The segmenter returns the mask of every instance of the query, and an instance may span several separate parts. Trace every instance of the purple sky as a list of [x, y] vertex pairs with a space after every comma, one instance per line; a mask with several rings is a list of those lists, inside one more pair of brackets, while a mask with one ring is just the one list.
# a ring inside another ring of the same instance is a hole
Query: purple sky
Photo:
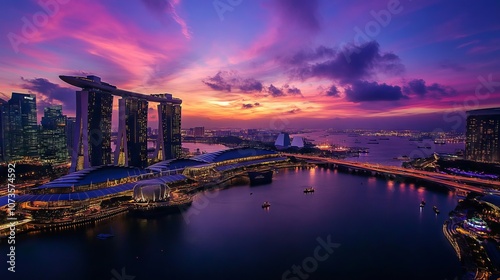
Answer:
[[[64, 104], [64, 114], [72, 116], [75, 111], [75, 88], [58, 79], [58, 75], [98, 75], [105, 81], [124, 89], [146, 93], [171, 93], [183, 100], [183, 127], [201, 126], [214, 127], [254, 127], [279, 129], [307, 127], [316, 128], [373, 128], [464, 129], [464, 110], [500, 106], [500, 2], [491, 0], [477, 4], [470, 1], [406, 1], [248, 0], [150, 0], [110, 1], [43, 0], [39, 1], [11, 1], [3, 4], [0, 47], [0, 96], [9, 100], [11, 92], [36, 92], [39, 112], [49, 104]], [[151, 126], [156, 118], [154, 110], [150, 110]]]

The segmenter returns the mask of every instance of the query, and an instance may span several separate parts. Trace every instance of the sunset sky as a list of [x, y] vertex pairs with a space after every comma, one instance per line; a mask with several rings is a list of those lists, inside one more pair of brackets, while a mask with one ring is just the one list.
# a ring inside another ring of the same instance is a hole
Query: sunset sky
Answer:
[[[358, 1], [296, 0], [145, 0], [114, 1], [41, 0], [37, 1], [6, 1], [2, 6], [0, 32], [0, 98], [9, 100], [11, 92], [36, 93], [40, 119], [44, 107], [50, 104], [63, 104], [64, 114], [75, 115], [75, 88], [59, 80], [58, 75], [96, 75], [120, 88], [143, 93], [170, 93], [183, 100], [183, 126], [263, 128], [380, 128], [463, 129], [463, 110], [500, 106], [500, 1], [494, 0], [477, 2], [469, 1], [388, 0]], [[155, 111], [151, 109], [150, 121], [154, 125]]]

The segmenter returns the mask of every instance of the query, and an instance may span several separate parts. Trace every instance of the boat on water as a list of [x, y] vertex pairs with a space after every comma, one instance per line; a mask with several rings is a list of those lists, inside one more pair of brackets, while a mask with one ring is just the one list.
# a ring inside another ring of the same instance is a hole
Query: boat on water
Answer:
[[102, 234], [98, 234], [97, 237], [97, 238], [102, 240], [107, 239], [114, 237], [114, 235], [112, 234], [104, 233], [100, 233]]
[[420, 203], [420, 208], [423, 208], [425, 205], [426, 204]]
[[446, 140], [444, 139], [435, 139], [434, 142], [434, 144], [440, 145], [444, 145], [446, 144]]
[[439, 209], [435, 206], [433, 206], [433, 209], [436, 214], [439, 214], [440, 213]]
[[422, 205], [423, 203], [424, 207], [426, 203], [425, 200], [422, 199], [421, 202]]
[[270, 202], [266, 201], [262, 204], [262, 208], [269, 208], [271, 206]]
[[312, 187], [309, 187], [305, 188], [303, 192], [306, 193], [311, 193], [315, 192], [315, 189]]

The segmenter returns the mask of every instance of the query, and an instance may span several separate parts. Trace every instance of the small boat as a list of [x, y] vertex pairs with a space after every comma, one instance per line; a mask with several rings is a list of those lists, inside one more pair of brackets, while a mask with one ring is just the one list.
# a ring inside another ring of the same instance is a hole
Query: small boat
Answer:
[[102, 240], [107, 239], [114, 237], [114, 235], [112, 234], [100, 233], [102, 234], [98, 234], [97, 237], [97, 238]]
[[424, 207], [426, 203], [425, 200], [422, 199], [421, 201], [421, 205], [424, 205]]
[[420, 207], [422, 208], [426, 205], [424, 203], [420, 203]]
[[433, 209], [436, 214], [439, 214], [440, 213], [439, 209], [435, 206], [433, 206]]
[[309, 187], [305, 188], [303, 192], [306, 193], [310, 193], [315, 192], [315, 189], [312, 187]]
[[262, 208], [269, 208], [271, 206], [270, 202], [266, 201], [262, 204]]

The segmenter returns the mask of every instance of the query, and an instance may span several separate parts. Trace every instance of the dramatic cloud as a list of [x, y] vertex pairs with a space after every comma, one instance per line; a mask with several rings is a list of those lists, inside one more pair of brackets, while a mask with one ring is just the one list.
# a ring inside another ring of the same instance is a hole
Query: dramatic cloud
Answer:
[[[70, 88], [62, 87], [57, 84], [52, 83], [46, 79], [42, 78], [29, 79], [21, 78], [24, 83], [20, 85], [22, 89], [26, 89], [32, 92], [42, 94], [45, 98], [45, 102], [50, 105], [56, 101], [62, 102], [64, 106], [64, 110], [74, 111], [76, 104], [76, 97], [75, 90]], [[37, 103], [44, 104], [41, 98], [37, 98]], [[43, 110], [43, 107], [39, 108]]]
[[424, 96], [429, 95], [433, 97], [437, 97], [445, 95], [448, 96], [456, 94], [456, 90], [448, 86], [444, 86], [437, 83], [434, 83], [429, 86], [428, 87], [423, 79], [414, 79], [408, 83], [408, 85], [403, 88], [404, 93], [408, 95], [414, 94], [412, 95]]
[[[352, 45], [344, 47], [341, 51], [336, 53], [332, 58], [321, 62], [311, 63], [307, 63], [291, 70], [292, 77], [299, 78], [303, 80], [314, 77], [324, 78], [336, 80], [342, 83], [350, 83], [357, 80], [370, 77], [379, 72], [390, 74], [399, 74], [404, 72], [404, 66], [402, 65], [398, 56], [392, 53], [381, 53], [379, 45], [375, 40], [364, 44], [359, 47]], [[308, 58], [313, 59], [313, 58], [325, 56], [325, 49], [318, 48], [314, 54], [304, 55], [300, 55], [300, 59], [292, 59], [289, 64], [297, 63], [301, 58], [304, 62]], [[331, 52], [326, 53], [331, 54]]]
[[328, 96], [339, 97], [339, 92], [336, 86], [334, 85], [333, 85], [326, 91], [326, 95]]
[[278, 97], [285, 96], [283, 89], [280, 89], [276, 87], [272, 84], [268, 87], [268, 92], [274, 97]]
[[260, 106], [260, 103], [257, 103], [257, 102], [253, 104], [250, 103], [246, 104], [242, 104], [242, 109], [250, 109], [255, 107]]
[[300, 108], [297, 108], [290, 110], [285, 113], [291, 114], [295, 114], [301, 111], [301, 109]]
[[322, 59], [334, 57], [337, 52], [333, 48], [329, 48], [324, 46], [320, 46], [315, 49], [307, 49], [301, 50], [290, 56], [280, 57], [278, 60], [286, 64], [293, 65], [302, 65], [305, 63], [311, 62]]
[[345, 92], [347, 100], [356, 103], [371, 101], [395, 101], [408, 98], [402, 93], [400, 86], [391, 86], [384, 83], [383, 84], [379, 84], [375, 82], [357, 81], [353, 82], [351, 86], [346, 88]]
[[224, 91], [231, 92], [233, 88], [236, 88], [243, 92], [260, 92], [263, 90], [263, 86], [261, 82], [256, 80], [252, 78], [244, 79], [240, 77], [235, 71], [219, 71], [215, 76], [206, 78], [202, 82], [211, 88], [218, 91]]
[[294, 86], [290, 86], [287, 84], [286, 83], [283, 87], [285, 90], [286, 88], [286, 93], [289, 95], [298, 95], [302, 96], [302, 94], [301, 90], [297, 88]]

